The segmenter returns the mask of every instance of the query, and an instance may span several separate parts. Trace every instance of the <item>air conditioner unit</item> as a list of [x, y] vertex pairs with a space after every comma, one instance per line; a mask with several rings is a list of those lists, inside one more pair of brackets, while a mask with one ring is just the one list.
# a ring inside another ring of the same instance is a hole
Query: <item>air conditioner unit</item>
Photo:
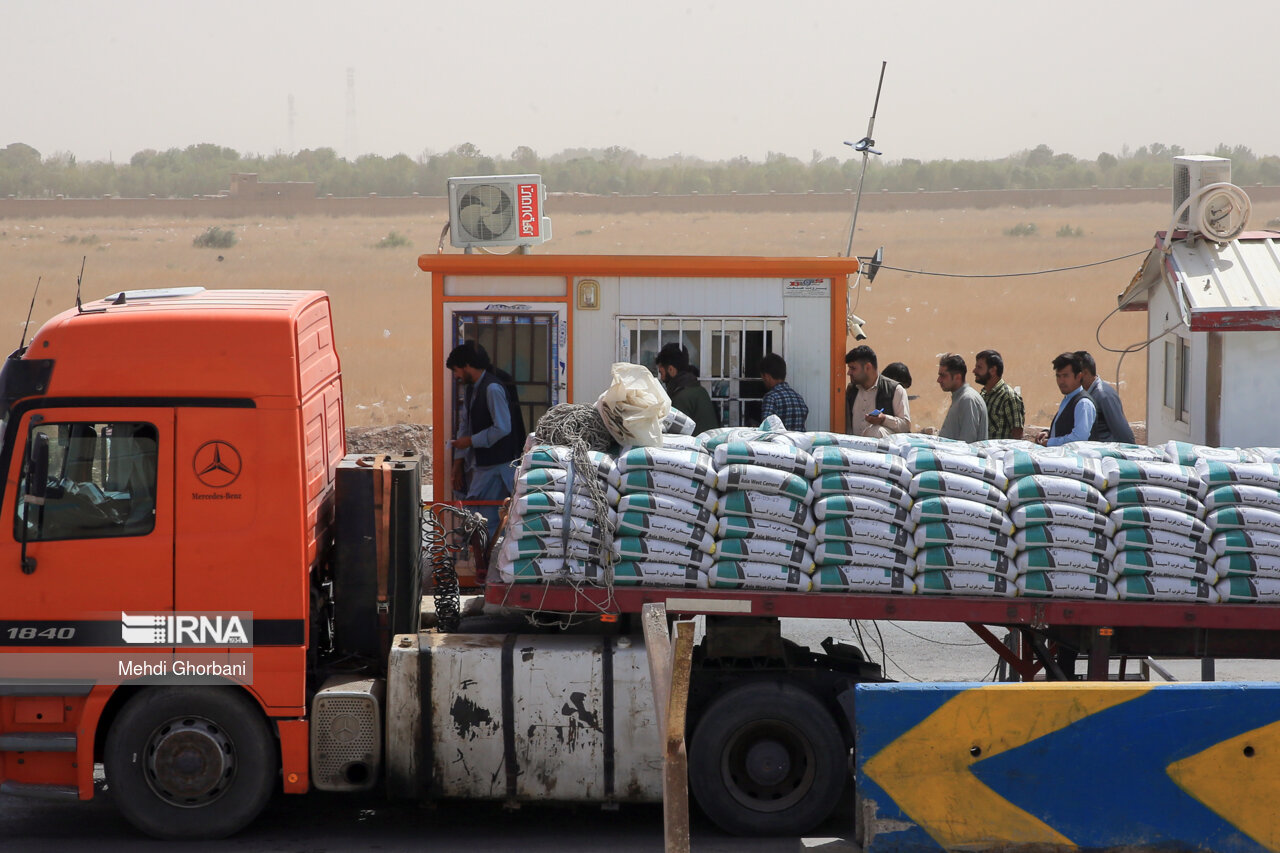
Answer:
[[[1188, 198], [1204, 187], [1216, 183], [1231, 182], [1231, 161], [1225, 158], [1203, 155], [1190, 155], [1174, 157], [1173, 196], [1173, 208], [1175, 212]], [[1200, 222], [1200, 206], [1205, 200], [1202, 196], [1199, 200], [1192, 202], [1179, 218], [1176, 224], [1177, 228], [1188, 228], [1190, 223]]]
[[546, 192], [539, 175], [505, 175], [449, 178], [448, 183], [450, 214], [450, 239], [453, 246], [467, 249], [485, 246], [530, 246], [542, 243], [551, 238], [551, 220], [543, 215]]

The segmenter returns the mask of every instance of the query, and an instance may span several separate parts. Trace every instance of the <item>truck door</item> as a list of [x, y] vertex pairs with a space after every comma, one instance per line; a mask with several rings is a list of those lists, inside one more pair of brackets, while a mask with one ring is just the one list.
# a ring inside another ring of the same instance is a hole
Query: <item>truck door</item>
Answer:
[[[10, 527], [0, 607], [0, 625], [15, 626], [36, 620], [57, 621], [63, 633], [57, 636], [76, 645], [96, 645], [94, 638], [120, 643], [121, 612], [173, 610], [173, 410], [148, 408], [103, 410], [65, 408], [27, 414], [20, 423], [8, 471], [3, 506]], [[31, 444], [47, 441], [49, 465], [43, 504], [24, 502]], [[20, 556], [25, 532], [27, 562], [24, 570]], [[12, 646], [6, 633], [0, 640]]]

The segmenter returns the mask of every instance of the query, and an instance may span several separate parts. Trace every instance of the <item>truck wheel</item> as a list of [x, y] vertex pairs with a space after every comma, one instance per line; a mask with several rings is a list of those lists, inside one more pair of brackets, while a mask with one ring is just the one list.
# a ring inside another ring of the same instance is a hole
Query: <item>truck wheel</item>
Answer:
[[810, 830], [827, 818], [838, 802], [848, 781], [847, 764], [848, 749], [832, 716], [814, 696], [794, 686], [771, 682], [742, 685], [724, 694], [708, 707], [694, 730], [689, 756], [691, 790], [705, 813], [721, 828], [737, 835], [798, 835]]
[[104, 758], [108, 787], [116, 806], [135, 828], [161, 839], [219, 839], [236, 832], [255, 819], [268, 800], [279, 769], [277, 745], [257, 705], [233, 688], [211, 687], [148, 689], [127, 701], [107, 736]]

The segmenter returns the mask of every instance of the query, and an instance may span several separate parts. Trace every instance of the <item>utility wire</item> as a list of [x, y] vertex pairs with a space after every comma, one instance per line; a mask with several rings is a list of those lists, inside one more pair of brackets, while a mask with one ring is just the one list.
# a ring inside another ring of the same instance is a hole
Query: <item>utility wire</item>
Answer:
[[1148, 254], [1150, 248], [1105, 260], [1075, 265], [1034, 271], [998, 274], [971, 274], [936, 272], [897, 267], [881, 264], [879, 269], [884, 269], [919, 275], [942, 277], [983, 279], [996, 278], [1025, 277], [1076, 270], [1117, 262]]

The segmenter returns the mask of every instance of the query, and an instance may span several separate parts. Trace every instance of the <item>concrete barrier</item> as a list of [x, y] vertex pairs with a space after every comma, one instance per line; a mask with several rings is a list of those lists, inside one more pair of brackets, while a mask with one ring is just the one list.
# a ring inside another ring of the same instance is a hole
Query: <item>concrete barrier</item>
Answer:
[[857, 686], [855, 700], [858, 841], [866, 853], [951, 850], [1142, 847], [1230, 852], [1280, 849], [1280, 684], [1072, 684], [878, 684]]

